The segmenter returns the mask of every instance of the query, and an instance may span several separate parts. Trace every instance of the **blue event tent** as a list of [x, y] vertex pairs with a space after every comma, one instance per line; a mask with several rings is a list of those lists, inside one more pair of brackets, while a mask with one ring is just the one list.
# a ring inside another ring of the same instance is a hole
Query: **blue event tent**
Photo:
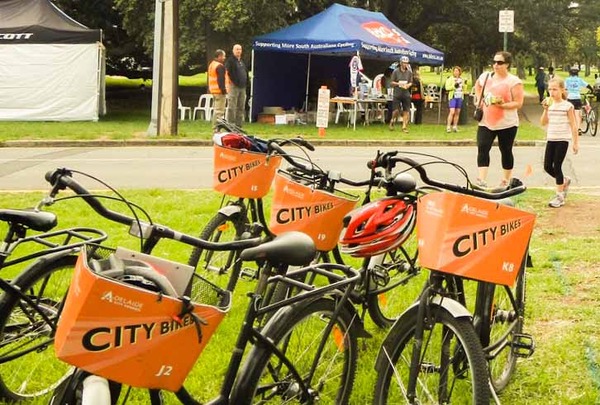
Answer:
[[264, 106], [281, 106], [287, 109], [299, 108], [308, 102], [309, 96], [316, 95], [318, 88], [322, 85], [328, 85], [336, 95], [348, 95], [350, 84], [348, 65], [352, 56], [358, 55], [362, 58], [398, 61], [401, 56], [408, 56], [412, 63], [427, 65], [443, 65], [444, 53], [428, 46], [409, 36], [393, 24], [381, 13], [335, 4], [322, 12], [294, 25], [254, 38], [253, 42], [252, 65], [253, 78], [251, 88], [251, 118], [255, 119]]

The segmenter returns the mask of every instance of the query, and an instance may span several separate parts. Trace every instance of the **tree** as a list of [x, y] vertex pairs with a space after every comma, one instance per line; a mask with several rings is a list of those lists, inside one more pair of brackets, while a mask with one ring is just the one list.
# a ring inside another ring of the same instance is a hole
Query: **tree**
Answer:
[[[513, 53], [520, 72], [531, 66], [569, 63], [574, 58], [587, 66], [598, 61], [598, 42], [594, 41], [596, 29], [600, 26], [600, 3], [596, 0], [543, 0], [535, 2], [528, 0], [444, 0], [337, 0], [338, 3], [382, 12], [394, 23], [410, 35], [446, 53], [446, 65], [471, 66], [474, 72], [478, 72], [488, 65], [492, 55], [503, 47], [503, 36], [498, 31], [498, 12], [508, 6], [515, 11], [515, 32], [508, 35], [509, 51]], [[325, 9], [337, 1], [331, 0], [179, 0], [180, 16], [180, 67], [182, 72], [204, 71], [215, 49], [221, 48], [229, 52], [233, 43], [240, 43], [249, 51], [252, 38], [305, 19]], [[56, 0], [68, 13], [85, 24], [105, 29], [109, 54], [140, 54], [151, 59], [153, 47], [154, 0]], [[251, 52], [244, 52], [248, 60]]]

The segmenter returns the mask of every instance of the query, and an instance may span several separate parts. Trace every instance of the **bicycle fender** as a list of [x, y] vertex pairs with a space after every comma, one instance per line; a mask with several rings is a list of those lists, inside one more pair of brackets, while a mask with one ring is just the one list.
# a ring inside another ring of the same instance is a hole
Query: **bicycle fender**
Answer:
[[243, 208], [242, 206], [235, 204], [231, 204], [223, 207], [218, 210], [218, 213], [222, 214], [228, 218], [230, 218], [237, 214], [241, 213]]
[[[389, 362], [388, 358], [394, 350], [394, 343], [396, 339], [397, 330], [401, 327], [413, 317], [412, 311], [417, 313], [419, 302], [417, 301], [404, 311], [392, 326], [380, 347], [377, 357], [375, 367], [376, 370], [382, 370]], [[450, 298], [437, 296], [432, 299], [431, 306], [432, 307], [442, 308], [456, 318], [466, 318], [471, 319], [472, 315], [464, 306], [457, 301]]]
[[74, 247], [66, 250], [42, 256], [36, 259], [32, 264], [28, 266], [23, 270], [12, 280], [12, 284], [17, 283], [22, 276], [23, 275], [31, 271], [37, 271], [37, 269], [46, 266], [50, 263], [53, 263], [64, 259], [71, 256], [78, 256], [81, 250], [81, 247]]
[[[372, 336], [365, 328], [363, 322], [356, 309], [349, 300], [344, 305], [344, 309], [350, 313], [355, 321], [350, 325], [352, 332], [356, 334], [357, 338], [371, 338]], [[292, 306], [287, 306], [275, 312], [275, 313], [264, 327], [262, 333], [266, 335], [269, 331], [271, 325], [277, 325], [277, 323], [282, 321], [279, 319], [286, 317], [288, 313], [296, 308], [293, 304]], [[312, 302], [324, 298], [322, 297], [317, 297], [302, 302], [302, 305], [310, 305]]]

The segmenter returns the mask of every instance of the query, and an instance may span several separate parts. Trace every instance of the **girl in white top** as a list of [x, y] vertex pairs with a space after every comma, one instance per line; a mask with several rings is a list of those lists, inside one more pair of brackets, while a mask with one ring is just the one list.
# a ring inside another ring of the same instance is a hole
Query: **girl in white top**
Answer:
[[548, 89], [550, 97], [546, 98], [542, 103], [544, 110], [541, 117], [541, 125], [547, 125], [547, 141], [544, 160], [544, 170], [555, 179], [557, 194], [549, 203], [549, 207], [558, 208], [564, 205], [565, 199], [571, 180], [570, 178], [563, 175], [562, 166], [568, 150], [569, 142], [572, 142], [573, 153], [577, 154], [579, 147], [578, 143], [577, 126], [573, 104], [566, 100], [567, 96], [564, 82], [560, 77], [555, 77], [549, 81]]

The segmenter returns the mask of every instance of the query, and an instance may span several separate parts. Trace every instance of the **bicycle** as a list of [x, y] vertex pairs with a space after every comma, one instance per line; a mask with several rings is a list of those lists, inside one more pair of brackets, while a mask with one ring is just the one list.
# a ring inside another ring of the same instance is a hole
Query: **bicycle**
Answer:
[[[447, 402], [487, 404], [490, 398], [505, 387], [514, 371], [516, 358], [529, 356], [535, 351], [532, 336], [523, 333], [525, 294], [525, 263], [527, 248], [533, 225], [533, 215], [471, 196], [497, 200], [521, 193], [526, 189], [515, 180], [509, 189], [498, 193], [493, 193], [473, 188], [468, 180], [464, 186], [444, 183], [428, 177], [424, 164], [394, 152], [382, 155], [373, 165], [377, 166], [401, 163], [416, 171], [425, 184], [455, 193], [433, 192], [419, 199], [417, 217], [420, 262], [423, 267], [432, 269], [418, 301], [405, 311], [390, 330], [380, 349], [376, 363], [377, 377], [374, 404], [404, 401], [411, 403]], [[497, 254], [490, 260], [488, 249], [500, 239], [478, 232], [487, 222], [492, 225], [509, 226], [508, 237], [501, 243], [513, 242], [510, 258]], [[473, 280], [477, 283], [473, 315], [467, 308], [465, 279]], [[480, 269], [485, 259], [487, 268], [501, 269], [495, 272], [486, 272]], [[496, 299], [503, 296], [508, 299]]]
[[[415, 297], [397, 287], [405, 285], [420, 274], [414, 243], [407, 242], [413, 233], [415, 223], [412, 209], [417, 191], [414, 179], [406, 174], [394, 175], [388, 167], [383, 174], [371, 169], [369, 179], [362, 181], [353, 181], [344, 177], [339, 173], [324, 170], [312, 163], [305, 165], [288, 155], [281, 155], [292, 166], [285, 170], [279, 170], [275, 180], [270, 225], [272, 232], [295, 230], [310, 234], [317, 245], [318, 253], [316, 261], [344, 263], [343, 253], [362, 260], [358, 266], [361, 277], [361, 281], [351, 298], [354, 304], [363, 306], [363, 314], [367, 312], [376, 325], [382, 328], [391, 326], [399, 314]], [[341, 197], [335, 196], [344, 192], [337, 190], [338, 184], [355, 187], [367, 186], [361, 206], [344, 216], [344, 212], [333, 212], [334, 208], [344, 203], [344, 193]], [[282, 215], [304, 207], [308, 210], [330, 209], [332, 215], [307, 216], [301, 220], [281, 220]], [[379, 240], [375, 245], [360, 244], [360, 240], [367, 237], [366, 232], [379, 233], [371, 235]], [[371, 200], [374, 187], [384, 189], [385, 197]], [[361, 235], [357, 238], [356, 232], [359, 228]]]
[[57, 219], [55, 214], [42, 210], [49, 205], [45, 197], [33, 209], [0, 209], [0, 220], [7, 225], [0, 247], [0, 269], [13, 274], [14, 280], [0, 278], [0, 376], [0, 399], [10, 402], [34, 398], [50, 391], [61, 382], [68, 369], [55, 360], [53, 353], [49, 353], [60, 309], [61, 298], [66, 293], [70, 274], [75, 266], [77, 252], [85, 243], [100, 243], [107, 238], [107, 234], [95, 228], [77, 227], [55, 230]]
[[[264, 143], [261, 149], [267, 153], [261, 157], [267, 163], [274, 157], [286, 160], [292, 169], [276, 171], [272, 166], [269, 174], [263, 176], [262, 193], [256, 201], [250, 200], [250, 210], [246, 210], [239, 200], [223, 207], [209, 222], [200, 238], [214, 241], [235, 240], [247, 231], [256, 236], [263, 234], [271, 235], [286, 231], [297, 230], [312, 236], [319, 252], [317, 259], [326, 262], [344, 263], [336, 243], [343, 225], [342, 218], [352, 209], [358, 198], [336, 189], [338, 183], [353, 187], [368, 186], [363, 203], [370, 202], [371, 185], [375, 184], [388, 188], [388, 195], [397, 195], [400, 191], [394, 190], [391, 176], [387, 182], [373, 176], [367, 181], [356, 182], [343, 178], [340, 173], [323, 170], [314, 164], [308, 156], [295, 157], [282, 149], [281, 142], [271, 140]], [[391, 295], [394, 287], [405, 284], [418, 273], [415, 263], [416, 258], [409, 254], [403, 246], [382, 256], [366, 258], [363, 264], [363, 284], [353, 296], [353, 302], [362, 304], [379, 327], [390, 327], [399, 312], [396, 308], [406, 301], [406, 294], [395, 292]], [[219, 274], [229, 274], [235, 257], [233, 253], [206, 252], [202, 257], [199, 268], [215, 271]], [[266, 220], [262, 207], [262, 197], [272, 182], [274, 187], [270, 221]], [[196, 250], [187, 264], [196, 266], [203, 252]], [[234, 193], [237, 198], [245, 197], [240, 190], [235, 188], [226, 190], [219, 185], [221, 192]], [[252, 147], [243, 140], [234, 137], [231, 141], [235, 141], [248, 149]], [[255, 270], [243, 269], [243, 274], [252, 279]], [[215, 148], [215, 165], [219, 166], [218, 157], [222, 152]], [[227, 152], [248, 155], [246, 151], [239, 152], [230, 150]], [[230, 283], [226, 288], [232, 292], [235, 285]], [[228, 165], [232, 164], [234, 158], [228, 158]], [[252, 181], [256, 182], [256, 176], [252, 176]], [[215, 172], [223, 172], [218, 167]], [[252, 219], [247, 219], [249, 211]], [[250, 189], [247, 185], [241, 189]], [[278, 295], [287, 293], [279, 291]]]
[[596, 136], [597, 132], [598, 120], [598, 106], [591, 106], [590, 100], [593, 100], [596, 96], [592, 93], [588, 93], [583, 96], [583, 105], [581, 111], [581, 133], [586, 133], [589, 131], [591, 136]]
[[[154, 245], [164, 238], [205, 249], [242, 251], [237, 261], [263, 261], [254, 293], [250, 294], [250, 300], [219, 396], [213, 403], [246, 403], [266, 397], [311, 402], [317, 397], [341, 403], [347, 403], [353, 384], [357, 355], [357, 315], [348, 301], [349, 294], [359, 277], [357, 272], [348, 267], [331, 264], [319, 264], [286, 271], [289, 266], [299, 266], [313, 258], [315, 254], [314, 242], [307, 236], [297, 232], [284, 234], [264, 244], [264, 239], [253, 238], [221, 243], [214, 243], [172, 230], [163, 225], [148, 223], [118, 214], [121, 222], [129, 221], [131, 233]], [[77, 403], [81, 395], [102, 398], [121, 393], [120, 385], [134, 382], [121, 372], [118, 379], [97, 370], [113, 355], [114, 346], [103, 351], [85, 367], [89, 372], [78, 370], [55, 391], [54, 403]], [[174, 289], [159, 287], [162, 283], [145, 271], [131, 270], [131, 275], [138, 276], [134, 284], [148, 286], [155, 290], [148, 293], [155, 299], [173, 302], [182, 310], [175, 314], [183, 323], [182, 328], [193, 334], [201, 332], [207, 341], [210, 334], [204, 332], [212, 320], [207, 318], [208, 325], [188, 320], [187, 316], [196, 310], [192, 306], [195, 299], [167, 292]], [[161, 389], [174, 390], [181, 403], [197, 403], [177, 381], [167, 385], [171, 371], [169, 363], [144, 370], [166, 382], [160, 385], [136, 382], [135, 386], [149, 388], [150, 401], [154, 404], [162, 403]], [[65, 343], [71, 335], [61, 327], [77, 324], [69, 321], [73, 308], [86, 300], [74, 299], [83, 288], [76, 287], [70, 290], [64, 307], [65, 321], [61, 320], [57, 334], [57, 353], [71, 353], [66, 357], [79, 357], [72, 345], [77, 342]], [[303, 293], [279, 302], [263, 304], [264, 297], [272, 285], [286, 283], [302, 289]], [[190, 266], [193, 281], [189, 297], [195, 297], [194, 291], [198, 286], [207, 285], [220, 296], [225, 297], [230, 293], [196, 275]], [[84, 382], [91, 374], [101, 374], [114, 381], [107, 384], [90, 384], [100, 389], [85, 393]], [[85, 191], [64, 171], [53, 180], [79, 193]], [[95, 267], [84, 253], [80, 259], [73, 281], [75, 286], [82, 277], [81, 273]], [[318, 287], [301, 283], [297, 280], [313, 273], [325, 281]], [[242, 354], [250, 342], [252, 347], [242, 367]], [[106, 256], [96, 250], [88, 256], [96, 260]], [[101, 210], [101, 204], [93, 197], [86, 195], [87, 200], [94, 200], [94, 207]], [[266, 314], [273, 314], [265, 324], [257, 321]], [[106, 324], [106, 316], [101, 314], [94, 321]], [[98, 306], [107, 300], [99, 299], [91, 302], [90, 306]], [[88, 343], [101, 344], [105, 341], [89, 338]], [[134, 306], [137, 300], [119, 300]], [[81, 367], [82, 363], [74, 360], [74, 365]], [[239, 270], [231, 276], [239, 277]], [[132, 323], [130, 312], [127, 320]], [[125, 345], [133, 343], [124, 340]]]
[[[276, 171], [281, 162], [281, 157], [267, 153], [267, 143], [289, 144], [310, 150], [314, 150], [313, 146], [302, 138], [265, 140], [246, 134], [242, 129], [220, 118], [217, 122], [219, 131], [224, 130], [229, 132], [215, 135], [217, 139], [214, 145], [214, 165], [213, 188], [218, 192], [223, 194], [221, 205], [216, 215], [210, 219], [200, 234], [200, 238], [214, 242], [239, 239], [245, 231], [257, 236], [263, 233], [272, 236], [267, 227], [264, 215], [263, 198], [268, 192]], [[205, 251], [194, 247], [188, 262], [190, 266], [218, 274], [224, 274], [229, 272], [235, 260], [235, 252], [225, 252]], [[230, 196], [235, 199], [227, 200]]]

